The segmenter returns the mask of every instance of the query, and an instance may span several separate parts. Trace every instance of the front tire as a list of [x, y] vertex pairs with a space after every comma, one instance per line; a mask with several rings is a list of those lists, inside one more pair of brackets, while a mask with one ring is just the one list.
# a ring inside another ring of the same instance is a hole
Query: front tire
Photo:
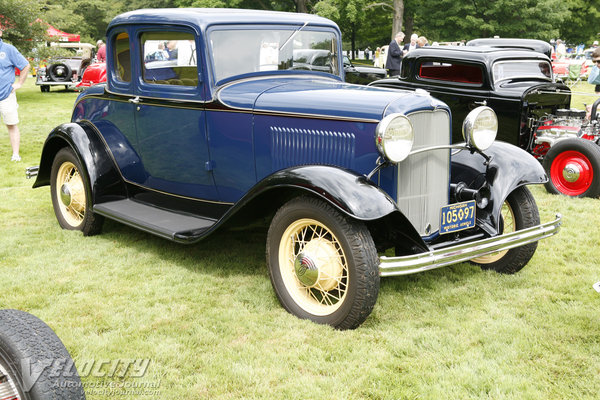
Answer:
[[103, 217], [95, 214], [91, 210], [92, 206], [91, 191], [88, 177], [83, 169], [79, 160], [71, 148], [65, 147], [58, 152], [55, 157], [52, 165], [51, 174], [51, 195], [54, 211], [59, 224], [63, 229], [72, 230], [81, 230], [86, 237], [100, 232], [103, 224]]
[[545, 185], [548, 192], [554, 194], [562, 194], [575, 197], [590, 197], [595, 198], [600, 196], [600, 146], [586, 139], [577, 139], [573, 138], [562, 140], [551, 147], [544, 158], [543, 165], [549, 176], [549, 180]]
[[271, 223], [267, 239], [267, 261], [272, 283], [280, 302], [286, 310], [297, 317], [332, 326], [339, 329], [353, 329], [359, 326], [370, 314], [377, 299], [380, 281], [379, 277], [377, 253], [371, 235], [364, 223], [349, 218], [324, 201], [309, 197], [299, 197], [288, 202], [278, 210]]
[[73, 400], [85, 400], [85, 394], [81, 381], [71, 357], [61, 341], [48, 325], [33, 315], [17, 310], [0, 310], [0, 393], [2, 399], [19, 400], [43, 400], [50, 399]]
[[[508, 233], [532, 227], [540, 224], [540, 219], [538, 209], [533, 196], [527, 188], [523, 186], [514, 190], [507, 198], [502, 207], [501, 214], [501, 233]], [[521, 270], [529, 261], [533, 256], [537, 248], [537, 242], [533, 242], [519, 247], [490, 254], [470, 260], [485, 270], [493, 270], [500, 273], [513, 274]]]

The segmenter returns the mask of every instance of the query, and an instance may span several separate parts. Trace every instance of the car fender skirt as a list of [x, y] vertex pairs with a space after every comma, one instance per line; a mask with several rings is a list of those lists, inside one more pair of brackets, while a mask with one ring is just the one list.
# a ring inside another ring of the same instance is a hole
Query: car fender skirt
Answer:
[[89, 178], [91, 187], [94, 204], [126, 197], [126, 187], [104, 142], [91, 123], [83, 121], [78, 123], [68, 123], [57, 126], [48, 136], [43, 147], [37, 178], [33, 186], [34, 188], [49, 185], [52, 165], [56, 153], [62, 148], [70, 146], [79, 158]]
[[541, 164], [528, 153], [517, 147], [504, 142], [496, 141], [491, 147], [484, 152], [488, 160], [482, 155], [471, 155], [469, 151], [464, 150], [452, 155], [452, 183], [464, 182], [474, 189], [478, 189], [485, 185], [489, 190], [489, 204], [483, 209], [478, 211], [478, 224], [490, 234], [497, 234], [499, 229], [499, 217], [501, 208], [508, 195], [518, 187], [530, 184], [544, 184], [548, 178]]

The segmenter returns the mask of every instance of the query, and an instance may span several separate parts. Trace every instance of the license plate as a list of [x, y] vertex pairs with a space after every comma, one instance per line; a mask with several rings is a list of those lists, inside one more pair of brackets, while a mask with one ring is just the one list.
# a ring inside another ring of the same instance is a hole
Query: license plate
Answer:
[[475, 200], [465, 202], [457, 203], [442, 207], [441, 212], [440, 234], [444, 234], [471, 228], [475, 226]]

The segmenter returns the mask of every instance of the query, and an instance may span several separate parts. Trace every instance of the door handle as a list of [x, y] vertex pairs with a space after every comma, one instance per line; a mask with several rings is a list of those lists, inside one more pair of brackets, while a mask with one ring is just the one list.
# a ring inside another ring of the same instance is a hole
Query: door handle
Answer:
[[473, 102], [473, 104], [483, 106], [487, 106], [487, 100], [484, 99], [483, 101], [477, 101]]
[[129, 102], [134, 104], [138, 104], [140, 100], [139, 96], [134, 97], [136, 98], [130, 99], [128, 100]]

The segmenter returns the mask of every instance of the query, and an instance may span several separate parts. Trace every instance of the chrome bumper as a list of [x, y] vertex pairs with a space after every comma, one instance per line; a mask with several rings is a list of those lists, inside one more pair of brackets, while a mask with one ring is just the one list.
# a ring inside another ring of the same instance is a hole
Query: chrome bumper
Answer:
[[25, 172], [26, 174], [26, 178], [29, 179], [38, 175], [39, 170], [39, 166], [31, 166], [33, 167], [28, 167]]
[[398, 257], [380, 257], [379, 273], [381, 277], [412, 274], [455, 264], [488, 254], [517, 247], [555, 235], [560, 230], [562, 215], [556, 214], [556, 220], [544, 224], [494, 237], [418, 254]]

